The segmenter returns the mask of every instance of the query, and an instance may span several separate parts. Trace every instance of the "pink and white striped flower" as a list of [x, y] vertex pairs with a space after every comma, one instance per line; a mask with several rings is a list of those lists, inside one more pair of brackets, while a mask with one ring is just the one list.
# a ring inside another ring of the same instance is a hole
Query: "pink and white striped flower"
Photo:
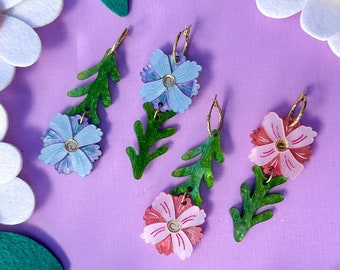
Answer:
[[303, 126], [298, 123], [292, 127], [289, 126], [293, 119], [289, 116], [282, 120], [276, 113], [272, 112], [265, 116], [262, 122], [262, 128], [255, 130], [251, 136], [256, 147], [253, 148], [249, 156], [250, 160], [259, 166], [262, 166], [264, 173], [270, 174], [273, 170], [273, 176], [280, 175], [294, 179], [300, 174], [304, 167], [302, 163], [308, 160], [311, 154], [311, 150], [309, 145], [313, 142], [317, 133], [309, 127]]
[[190, 198], [186, 198], [182, 203], [183, 196], [173, 196], [164, 193], [160, 193], [153, 203], [151, 208], [147, 209], [144, 216], [147, 225], [144, 229], [141, 238], [145, 240], [146, 243], [150, 243], [155, 246], [159, 253], [163, 253], [166, 255], [173, 253], [177, 254], [179, 258], [183, 260], [189, 257], [193, 250], [193, 245], [200, 241], [203, 236], [202, 230], [199, 225], [203, 224], [206, 216], [205, 211], [194, 205], [193, 206]]

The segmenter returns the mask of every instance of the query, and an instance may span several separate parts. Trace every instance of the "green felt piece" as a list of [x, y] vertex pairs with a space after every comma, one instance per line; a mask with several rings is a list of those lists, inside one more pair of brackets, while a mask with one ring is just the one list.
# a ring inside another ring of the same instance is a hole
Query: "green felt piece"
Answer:
[[59, 270], [63, 269], [63, 268], [59, 261], [44, 247], [35, 241], [29, 238], [16, 233], [6, 232], [0, 231], [0, 269], [3, 270]]
[[258, 223], [263, 222], [272, 218], [273, 214], [272, 210], [268, 210], [258, 213], [257, 212], [262, 206], [278, 203], [284, 200], [284, 196], [280, 194], [274, 193], [268, 193], [271, 189], [286, 182], [286, 178], [282, 176], [274, 177], [271, 180], [268, 184], [264, 184], [267, 179], [263, 173], [261, 167], [253, 166], [253, 171], [255, 175], [255, 186], [252, 194], [250, 194], [250, 186], [246, 183], [241, 184], [241, 194], [243, 206], [242, 216], [237, 208], [231, 208], [230, 213], [232, 217], [234, 225], [234, 237], [237, 242], [239, 242], [243, 239], [250, 228]]
[[102, 0], [103, 3], [112, 11], [118, 15], [122, 17], [126, 16], [128, 13], [128, 0]]
[[90, 77], [96, 73], [98, 74], [95, 80], [91, 83], [85, 86], [76, 88], [68, 92], [68, 96], [73, 97], [78, 97], [82, 96], [87, 95], [85, 99], [78, 105], [68, 110], [66, 114], [71, 115], [79, 114], [81, 115], [86, 111], [86, 115], [91, 121], [94, 125], [98, 125], [100, 122], [97, 111], [97, 107], [100, 99], [104, 107], [110, 106], [111, 102], [111, 97], [108, 84], [108, 77], [111, 77], [112, 81], [117, 82], [120, 80], [120, 75], [118, 71], [116, 66], [116, 62], [114, 53], [110, 54], [108, 53], [110, 48], [105, 54], [102, 60], [95, 66], [79, 73], [77, 77], [80, 80], [84, 80]]
[[214, 178], [212, 170], [212, 157], [214, 157], [217, 162], [221, 163], [225, 160], [223, 154], [221, 150], [220, 139], [220, 133], [218, 130], [214, 130], [207, 140], [200, 146], [185, 153], [182, 157], [183, 160], [189, 160], [195, 157], [200, 154], [202, 155], [199, 160], [191, 166], [180, 168], [172, 172], [172, 175], [176, 177], [191, 176], [184, 183], [173, 189], [169, 192], [173, 195], [179, 195], [188, 192], [194, 203], [196, 205], [200, 206], [203, 202], [199, 191], [201, 182], [204, 177], [206, 187], [210, 189], [214, 183]]
[[168, 146], [164, 145], [159, 147], [150, 153], [151, 148], [156, 142], [160, 140], [171, 136], [176, 133], [176, 128], [168, 128], [160, 129], [161, 125], [167, 120], [171, 118], [177, 114], [172, 111], [167, 111], [163, 113], [159, 113], [155, 120], [155, 111], [153, 108], [151, 103], [145, 102], [143, 106], [147, 114], [147, 118], [148, 118], [146, 130], [145, 131], [142, 124], [139, 120], [135, 122], [134, 126], [134, 130], [136, 134], [138, 142], [139, 150], [139, 154], [137, 154], [135, 149], [131, 146], [127, 147], [126, 151], [130, 159], [133, 171], [134, 176], [137, 180], [141, 178], [145, 169], [150, 162], [154, 159], [162, 155], [167, 152]]

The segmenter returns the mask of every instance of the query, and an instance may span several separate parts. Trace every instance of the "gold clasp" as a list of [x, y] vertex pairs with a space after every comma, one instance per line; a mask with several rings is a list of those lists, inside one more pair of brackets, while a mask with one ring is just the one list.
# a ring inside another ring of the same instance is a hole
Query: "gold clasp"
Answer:
[[220, 130], [222, 125], [222, 110], [217, 100], [217, 95], [215, 95], [215, 97], [211, 106], [210, 109], [209, 113], [207, 117], [207, 129], [210, 136], [213, 136], [213, 133], [211, 129], [211, 114], [214, 107], [217, 109], [218, 113], [218, 126], [217, 130]]
[[183, 33], [185, 37], [185, 40], [184, 47], [182, 53], [184, 55], [186, 51], [188, 46], [189, 38], [191, 27], [191, 25], [190, 25], [185, 28], [185, 29], [178, 33], [178, 34], [174, 43], [172, 52], [172, 56], [175, 63], [179, 61], [177, 60], [176, 56], [176, 52], [179, 40]]
[[110, 55], [116, 51], [116, 50], [126, 37], [129, 31], [128, 27], [127, 29], [126, 27], [123, 32], [116, 42], [113, 44], [112, 48], [108, 51], [108, 55]]
[[291, 128], [295, 126], [300, 120], [301, 119], [304, 112], [306, 108], [307, 104], [307, 98], [305, 93], [303, 91], [292, 107], [288, 115], [290, 117], [292, 117], [292, 115], [295, 111], [299, 103], [303, 103], [300, 111], [297, 117], [289, 126], [289, 128]]

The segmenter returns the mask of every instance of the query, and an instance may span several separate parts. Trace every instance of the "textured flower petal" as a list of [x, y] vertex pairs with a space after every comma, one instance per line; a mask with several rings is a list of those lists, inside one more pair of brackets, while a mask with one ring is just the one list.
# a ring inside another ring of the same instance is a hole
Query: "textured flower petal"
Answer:
[[198, 226], [204, 223], [206, 215], [204, 211], [205, 210], [203, 210], [196, 206], [192, 206], [185, 211], [176, 219], [182, 223], [182, 227], [183, 229], [195, 226]]
[[339, 32], [333, 36], [329, 39], [328, 40], [328, 44], [333, 52], [334, 53], [339, 57], [340, 57], [340, 32]]
[[166, 88], [163, 84], [162, 80], [156, 80], [158, 81], [154, 81], [147, 83], [143, 84], [140, 89], [140, 96], [145, 100], [149, 102], [153, 101], [154, 100], [163, 94], [166, 89]]
[[175, 213], [174, 204], [172, 196], [168, 194], [166, 194], [162, 192], [154, 201], [152, 204], [152, 208], [159, 212], [166, 221], [167, 222], [168, 222], [175, 219], [176, 218]]
[[168, 90], [168, 102], [171, 108], [174, 112], [184, 113], [192, 102], [191, 98], [187, 97], [186, 95], [182, 93], [180, 89], [175, 85]]
[[189, 82], [189, 81], [197, 79], [199, 75], [199, 73], [202, 69], [203, 68], [194, 61], [186, 61], [178, 67], [176, 69], [173, 73], [173, 75], [176, 79], [176, 83], [180, 84], [183, 83]]
[[74, 136], [74, 140], [76, 140], [78, 144], [78, 147], [82, 147], [88, 145], [97, 143], [101, 141], [101, 136], [102, 138], [103, 133], [101, 130], [94, 125], [89, 125], [84, 128], [77, 134]]
[[1, 1], [0, 2], [0, 11], [3, 11], [12, 7], [23, 1], [24, 0], [3, 0]]
[[67, 175], [74, 171], [73, 168], [70, 156], [68, 154], [66, 157], [59, 162], [54, 165], [55, 169], [59, 172], [58, 173]]
[[172, 239], [170, 233], [166, 238], [155, 245], [156, 248], [159, 253], [167, 255], [171, 254], [173, 252], [172, 245]]
[[[0, 58], [0, 75], [1, 73], [0, 80], [0, 91], [4, 89], [10, 84], [14, 77], [15, 73], [15, 67], [9, 64]], [[1, 28], [1, 24], [0, 22], [0, 26]]]
[[175, 234], [171, 234], [173, 247], [173, 252], [178, 255], [178, 257], [182, 260], [186, 259], [186, 258], [190, 257], [193, 250], [193, 247], [188, 237], [183, 231], [179, 231], [179, 232]]
[[21, 223], [25, 221], [32, 215], [34, 208], [35, 204], [35, 200], [34, 195], [30, 187], [22, 180], [18, 178], [14, 178], [14, 179], [4, 184], [0, 185], [0, 224], [13, 225]]
[[20, 172], [22, 168], [22, 164], [23, 162], [22, 157], [20, 152], [17, 148], [10, 144], [2, 142], [0, 142], [0, 185], [10, 181], [17, 176]]
[[256, 2], [257, 6], [261, 13], [268, 17], [280, 19], [278, 18], [285, 18], [293, 15], [301, 11], [305, 5], [308, 0], [256, 0]]
[[77, 151], [73, 153], [69, 153], [72, 165], [74, 170], [79, 176], [84, 177], [90, 173], [92, 169], [92, 164], [91, 162], [84, 152], [80, 150]]
[[0, 104], [0, 141], [4, 138], [7, 132], [8, 126], [8, 118], [7, 113], [4, 107]]
[[3, 15], [3, 20], [0, 29], [1, 42], [0, 43], [0, 57], [6, 62], [14, 66], [23, 67], [29, 66], [33, 64], [39, 58], [41, 51], [41, 44], [40, 39], [38, 35], [30, 26], [23, 22], [13, 17]]
[[160, 213], [152, 208], [148, 208], [145, 212], [143, 218], [145, 221], [146, 225], [149, 225], [155, 223], [164, 222], [162, 223], [166, 222], [165, 220]]
[[281, 166], [282, 173], [285, 177], [294, 179], [300, 174], [304, 167], [302, 164], [297, 161], [289, 150], [284, 152], [283, 152], [280, 154]]
[[21, 20], [29, 25], [34, 28], [43, 26], [48, 24], [55, 20], [59, 15], [62, 9], [63, 5], [63, 0], [25, 0], [5, 12], [5, 14], [12, 16]]
[[41, 154], [39, 155], [38, 159], [42, 161], [46, 164], [54, 165], [65, 158], [68, 153], [65, 148], [64, 145], [64, 143], [55, 143], [57, 144], [52, 144], [45, 147], [41, 150]]
[[309, 0], [303, 10], [301, 16], [301, 25], [302, 29], [315, 38], [322, 40], [326, 40], [328, 39], [340, 31], [340, 6], [339, 1], [331, 0]]
[[272, 144], [263, 145], [254, 147], [251, 151], [249, 157], [250, 161], [251, 161], [258, 165], [258, 166], [262, 166], [266, 164], [275, 158], [278, 154], [279, 153], [275, 147], [274, 143], [270, 143]]
[[86, 155], [92, 163], [97, 160], [98, 160], [102, 153], [100, 150], [100, 146], [96, 144], [92, 144], [94, 145], [89, 145], [81, 148], [81, 149]]
[[311, 127], [301, 126], [300, 126], [294, 130], [290, 133], [288, 135], [286, 138], [289, 144], [289, 148], [299, 148], [310, 145], [314, 140], [314, 137], [318, 134], [314, 131], [313, 131]]
[[140, 237], [145, 240], [146, 243], [150, 243], [153, 245], [154, 245], [160, 242], [166, 238], [170, 233], [167, 228], [167, 223], [154, 223], [144, 227], [144, 229]]
[[199, 242], [203, 236], [202, 229], [202, 228], [198, 226], [199, 227], [192, 227], [184, 229], [183, 228], [183, 232], [187, 235], [189, 239], [192, 244], [193, 245]]
[[49, 128], [55, 132], [65, 141], [73, 138], [73, 135], [71, 126], [69, 118], [67, 115], [65, 115], [58, 113], [57, 115], [53, 117], [49, 124]]
[[168, 56], [163, 53], [160, 49], [157, 49], [156, 51], [152, 53], [150, 59], [150, 63], [155, 72], [159, 75], [158, 76], [162, 78], [163, 77], [168, 74], [171, 74], [170, 64], [169, 61]]
[[285, 137], [283, 122], [281, 118], [275, 113], [273, 112], [271, 112], [265, 116], [262, 122], [262, 125], [264, 129], [273, 142], [276, 142], [277, 140], [284, 139]]
[[43, 142], [44, 146], [46, 146], [57, 143], [64, 143], [64, 141], [57, 133], [50, 129], [49, 130], [44, 132], [42, 138], [43, 138]]

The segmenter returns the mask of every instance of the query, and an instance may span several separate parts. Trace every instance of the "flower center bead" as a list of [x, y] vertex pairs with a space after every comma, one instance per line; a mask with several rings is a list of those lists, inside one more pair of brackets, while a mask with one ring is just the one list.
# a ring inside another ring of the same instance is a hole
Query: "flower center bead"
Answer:
[[162, 80], [164, 86], [168, 88], [171, 87], [173, 87], [176, 83], [176, 79], [173, 75], [169, 74], [167, 76], [166, 74], [163, 78], [163, 82]]
[[66, 141], [65, 140], [64, 146], [65, 150], [69, 152], [76, 152], [78, 149], [79, 148], [78, 145], [77, 141], [73, 140], [74, 139], [70, 139]]
[[288, 149], [289, 149], [288, 141], [286, 139], [282, 139], [277, 141], [276, 141], [275, 145], [277, 150], [280, 152], [283, 152], [287, 150]]
[[176, 233], [181, 230], [181, 226], [182, 226], [180, 222], [179, 221], [175, 219], [176, 220], [172, 220], [167, 223], [167, 227], [170, 232], [172, 233]]

